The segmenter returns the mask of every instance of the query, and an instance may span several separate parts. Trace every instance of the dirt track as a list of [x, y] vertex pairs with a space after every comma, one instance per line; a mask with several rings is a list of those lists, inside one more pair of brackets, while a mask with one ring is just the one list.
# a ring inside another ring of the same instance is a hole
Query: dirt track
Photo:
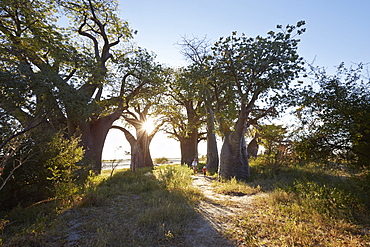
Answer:
[[224, 238], [222, 233], [226, 232], [231, 226], [229, 223], [229, 216], [236, 215], [241, 213], [246, 210], [251, 210], [252, 203], [256, 195], [252, 195], [232, 196], [215, 193], [212, 186], [212, 179], [199, 174], [193, 176], [193, 185], [198, 188], [205, 195], [205, 200], [201, 201], [197, 208], [200, 215], [199, 220], [191, 224], [191, 229], [186, 237], [185, 242], [186, 246], [202, 246], [206, 247], [217, 246], [237, 246], [225, 238]]

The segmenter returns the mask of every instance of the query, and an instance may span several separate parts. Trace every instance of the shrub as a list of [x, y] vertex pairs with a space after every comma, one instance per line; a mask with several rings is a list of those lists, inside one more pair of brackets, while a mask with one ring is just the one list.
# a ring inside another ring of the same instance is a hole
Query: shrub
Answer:
[[79, 189], [77, 185], [76, 180], [78, 179], [77, 172], [80, 168], [77, 164], [83, 157], [84, 152], [82, 147], [79, 147], [79, 138], [65, 139], [60, 132], [53, 137], [51, 142], [49, 143], [47, 153], [48, 157], [50, 157], [46, 162], [46, 166], [50, 173], [48, 179], [52, 182], [53, 186], [53, 190], [55, 194], [56, 198], [60, 199], [66, 202], [73, 200], [73, 196], [77, 193]]
[[169, 162], [168, 158], [164, 157], [160, 157], [162, 158], [155, 158], [154, 161], [155, 164], [167, 164]]
[[296, 180], [293, 186], [293, 190], [301, 197], [304, 198], [305, 202], [308, 206], [313, 208], [321, 213], [334, 217], [339, 213], [344, 210], [347, 214], [349, 210], [348, 206], [350, 205], [350, 197], [337, 188], [335, 187], [331, 187], [326, 184], [321, 184], [314, 182], [308, 181], [308, 182]]
[[187, 167], [178, 165], [166, 165], [168, 166], [163, 166], [159, 169], [154, 170], [154, 174], [164, 188], [170, 189], [179, 188], [188, 188], [192, 183], [192, 178], [190, 177], [191, 171]]

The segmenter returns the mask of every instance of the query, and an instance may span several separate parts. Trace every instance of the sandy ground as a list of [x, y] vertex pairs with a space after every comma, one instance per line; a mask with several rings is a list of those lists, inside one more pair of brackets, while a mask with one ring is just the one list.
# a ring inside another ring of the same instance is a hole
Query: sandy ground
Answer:
[[239, 214], [247, 210], [251, 210], [252, 203], [256, 195], [252, 195], [232, 196], [215, 193], [212, 186], [212, 179], [199, 174], [193, 176], [193, 185], [201, 190], [205, 197], [205, 200], [200, 202], [197, 208], [197, 210], [200, 215], [199, 219], [191, 224], [191, 229], [186, 237], [185, 246], [210, 247], [215, 247], [220, 246], [224, 247], [231, 246], [237, 246], [222, 236], [224, 235], [221, 234], [231, 227], [228, 221], [229, 216]]

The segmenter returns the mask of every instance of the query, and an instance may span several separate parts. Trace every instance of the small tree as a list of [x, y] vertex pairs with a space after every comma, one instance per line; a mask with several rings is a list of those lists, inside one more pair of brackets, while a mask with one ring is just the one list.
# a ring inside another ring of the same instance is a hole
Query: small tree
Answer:
[[260, 141], [265, 150], [263, 155], [266, 159], [268, 165], [272, 165], [278, 167], [286, 162], [287, 156], [290, 151], [290, 142], [287, 138], [287, 132], [286, 128], [281, 125], [272, 124], [270, 125], [264, 125], [260, 126], [259, 135], [261, 141]]
[[67, 139], [63, 137], [61, 133], [57, 133], [49, 144], [47, 148], [46, 154], [49, 158], [46, 162], [46, 166], [49, 171], [49, 175], [48, 179], [52, 182], [54, 188], [53, 188], [56, 198], [63, 200], [66, 203], [70, 202], [78, 191], [78, 174], [77, 172], [81, 167], [77, 164], [82, 160], [84, 152], [83, 149], [79, 144], [79, 139], [77, 138]]
[[332, 75], [328, 75], [324, 69], [316, 68], [311, 68], [314, 75], [312, 79], [315, 87], [309, 86], [304, 87], [300, 92], [296, 114], [301, 122], [301, 138], [297, 145], [297, 147], [303, 157], [307, 159], [314, 159], [327, 160], [339, 158], [347, 160], [354, 164], [359, 168], [364, 167], [369, 167], [370, 161], [370, 157], [369, 153], [370, 147], [370, 91], [368, 83], [363, 81], [362, 73], [363, 65], [361, 64], [356, 68], [346, 68], [343, 63], [337, 68], [336, 74]]

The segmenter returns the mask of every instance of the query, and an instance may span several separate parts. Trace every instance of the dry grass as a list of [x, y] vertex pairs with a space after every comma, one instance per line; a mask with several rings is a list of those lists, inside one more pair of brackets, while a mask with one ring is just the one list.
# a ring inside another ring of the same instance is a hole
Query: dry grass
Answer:
[[[110, 176], [109, 172], [90, 181], [78, 204], [66, 210], [58, 210], [52, 203], [39, 205], [26, 210], [17, 209], [3, 216], [0, 225], [2, 244], [6, 246], [182, 246], [190, 222], [196, 217], [196, 208], [199, 201], [204, 199], [198, 190], [192, 186], [191, 169], [177, 165], [168, 165], [153, 169], [143, 169], [136, 172], [121, 170]], [[245, 210], [240, 213], [217, 218], [232, 226], [223, 229], [225, 236], [238, 246], [370, 246], [369, 228], [370, 224], [368, 191], [369, 181], [358, 176], [355, 181], [348, 177], [338, 176], [332, 171], [323, 171], [313, 167], [286, 167], [269, 173], [267, 168], [260, 166], [251, 168], [254, 174], [248, 182], [232, 180], [213, 182], [214, 190], [221, 194], [241, 196], [257, 195], [250, 206], [251, 210]], [[225, 207], [232, 206], [225, 203]], [[262, 193], [266, 196], [257, 196]]]
[[31, 224], [24, 225], [20, 224], [18, 229], [5, 226], [2, 236], [3, 241], [6, 246], [34, 246], [37, 242], [38, 246], [150, 246], [171, 245], [176, 246], [177, 242], [182, 241], [182, 237], [186, 230], [185, 225], [195, 217], [194, 204], [202, 198], [199, 192], [191, 186], [190, 169], [179, 166], [162, 166], [154, 170], [144, 169], [134, 172], [128, 170], [117, 171], [111, 178], [107, 173], [90, 181], [87, 191], [80, 204], [60, 213], [55, 217], [45, 217], [42, 223], [34, 220]]
[[238, 242], [239, 245], [256, 246], [369, 246], [369, 236], [360, 231], [356, 225], [346, 221], [326, 217], [314, 210], [303, 206], [297, 201], [291, 198], [295, 196], [293, 196], [281, 191], [277, 191], [266, 197], [262, 197], [254, 204], [254, 210], [244, 213], [243, 215], [232, 217], [231, 221], [234, 227], [226, 233], [232, 239]]
[[253, 195], [258, 193], [262, 191], [261, 190], [260, 186], [258, 186], [254, 187], [242, 181], [239, 181], [234, 178], [233, 178], [229, 180], [216, 181], [213, 183], [214, 191], [221, 194], [230, 195], [240, 196], [245, 195]]
[[264, 167], [252, 167], [256, 172], [250, 181], [244, 183], [233, 180], [216, 184], [215, 189], [224, 194], [231, 194], [237, 191], [242, 191], [246, 194], [256, 192], [260, 189], [264, 191], [265, 196], [257, 197], [253, 204], [253, 210], [246, 211], [240, 215], [231, 216], [229, 220], [232, 226], [227, 229], [225, 235], [239, 246], [370, 246], [370, 231], [369, 203], [366, 192], [369, 184], [358, 182], [349, 178], [343, 180], [343, 174], [337, 176], [334, 171], [317, 170], [316, 167], [286, 167], [277, 172], [271, 173], [261, 171]]

